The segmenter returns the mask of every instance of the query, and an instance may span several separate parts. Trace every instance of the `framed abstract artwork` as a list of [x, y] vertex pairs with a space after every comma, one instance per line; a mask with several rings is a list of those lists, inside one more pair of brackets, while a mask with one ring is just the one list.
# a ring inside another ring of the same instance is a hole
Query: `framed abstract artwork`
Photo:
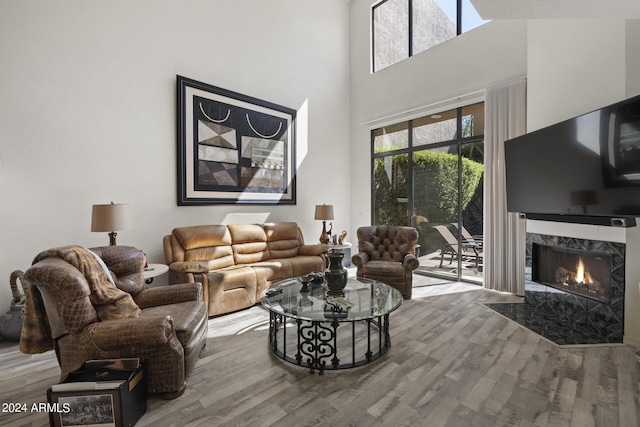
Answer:
[[177, 75], [178, 149], [178, 205], [243, 204], [296, 204], [295, 122], [296, 114], [295, 110], [183, 77]]

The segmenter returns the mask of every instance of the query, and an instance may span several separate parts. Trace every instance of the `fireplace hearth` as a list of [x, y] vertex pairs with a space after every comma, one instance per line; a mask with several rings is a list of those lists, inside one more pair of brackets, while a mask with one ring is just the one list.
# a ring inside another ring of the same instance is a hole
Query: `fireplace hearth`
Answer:
[[527, 233], [526, 254], [525, 294], [523, 303], [509, 304], [486, 304], [486, 306], [559, 345], [603, 344], [622, 343], [624, 334], [625, 257], [626, 245], [621, 243]]

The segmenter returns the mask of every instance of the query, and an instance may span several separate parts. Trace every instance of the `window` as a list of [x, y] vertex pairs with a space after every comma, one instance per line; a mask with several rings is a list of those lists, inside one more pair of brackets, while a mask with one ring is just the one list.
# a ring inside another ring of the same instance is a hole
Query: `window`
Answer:
[[383, 0], [372, 6], [372, 54], [373, 72], [379, 70], [446, 41], [462, 33], [470, 30], [486, 22], [482, 20], [469, 0]]
[[[376, 225], [410, 225], [419, 230], [420, 258], [419, 273], [478, 283], [482, 281], [482, 248], [481, 243], [472, 248], [468, 235], [477, 243], [482, 241], [483, 223], [484, 129], [484, 103], [480, 102], [371, 130], [372, 182], [372, 223]], [[466, 248], [464, 256], [460, 256], [452, 249], [458, 246]], [[455, 243], [445, 240], [452, 237], [459, 240]]]

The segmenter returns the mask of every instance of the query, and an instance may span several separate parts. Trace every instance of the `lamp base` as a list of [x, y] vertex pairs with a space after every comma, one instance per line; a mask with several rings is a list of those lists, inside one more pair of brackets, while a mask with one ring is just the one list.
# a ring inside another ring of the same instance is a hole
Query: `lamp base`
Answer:
[[326, 228], [326, 221], [323, 221], [323, 225], [322, 232], [320, 236], [320, 243], [325, 244], [329, 243], [329, 239], [330, 241]]
[[115, 232], [110, 232], [108, 233], [110, 241], [109, 245], [111, 246], [115, 246], [116, 244], [116, 239], [117, 233]]

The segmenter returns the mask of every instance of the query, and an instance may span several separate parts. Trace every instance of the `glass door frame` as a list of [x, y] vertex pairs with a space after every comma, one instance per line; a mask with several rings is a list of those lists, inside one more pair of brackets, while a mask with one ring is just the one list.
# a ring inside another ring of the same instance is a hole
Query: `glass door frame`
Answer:
[[[416, 118], [406, 120], [408, 133], [407, 138], [407, 146], [403, 148], [376, 153], [374, 145], [374, 130], [371, 130], [371, 180], [370, 184], [371, 194], [371, 223], [376, 225], [375, 188], [375, 163], [377, 159], [405, 154], [408, 156], [407, 175], [407, 189], [408, 201], [407, 212], [408, 226], [413, 226], [416, 213], [414, 202], [415, 198], [414, 153], [421, 151], [454, 146], [458, 160], [457, 177], [457, 232], [454, 234], [460, 244], [462, 240], [461, 230], [463, 217], [462, 199], [463, 195], [462, 188], [463, 171], [462, 162], [462, 149], [465, 145], [483, 143], [485, 139], [484, 134], [463, 137], [463, 110], [465, 106], [450, 109], [456, 111], [456, 134], [454, 139], [425, 145], [413, 146], [413, 123]], [[462, 257], [456, 257], [457, 267], [456, 266], [457, 275], [455, 279], [448, 275], [416, 270], [417, 274], [446, 279], [447, 280], [464, 282], [481, 285], [483, 281], [465, 279], [462, 273]]]

